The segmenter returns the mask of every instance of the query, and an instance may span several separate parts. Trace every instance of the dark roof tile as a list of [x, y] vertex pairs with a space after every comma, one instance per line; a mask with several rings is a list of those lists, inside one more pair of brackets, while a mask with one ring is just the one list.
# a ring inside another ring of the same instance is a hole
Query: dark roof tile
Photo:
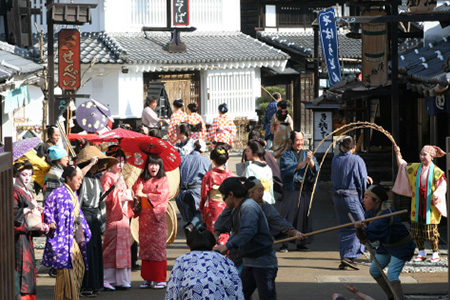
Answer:
[[[258, 32], [258, 39], [276, 47], [281, 46], [287, 47], [298, 53], [303, 55], [306, 57], [312, 57], [314, 50], [314, 33], [311, 31], [303, 31], [299, 32]], [[361, 58], [361, 39], [353, 39], [346, 37], [344, 33], [339, 33], [338, 37], [339, 45], [339, 56], [345, 58]], [[322, 57], [322, 52], [320, 48], [319, 53], [320, 57]]]

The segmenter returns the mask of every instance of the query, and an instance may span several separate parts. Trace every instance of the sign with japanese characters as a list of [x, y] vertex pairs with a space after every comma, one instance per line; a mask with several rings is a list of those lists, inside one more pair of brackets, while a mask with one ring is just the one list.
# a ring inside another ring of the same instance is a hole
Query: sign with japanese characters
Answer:
[[322, 50], [324, 59], [328, 70], [329, 78], [331, 85], [335, 84], [341, 80], [341, 74], [339, 62], [339, 49], [337, 35], [337, 31], [336, 22], [332, 20], [334, 20], [336, 12], [334, 8], [330, 8], [319, 12], [318, 16], [319, 20], [319, 30]]
[[74, 29], [61, 29], [58, 34], [58, 77], [59, 81], [58, 84], [61, 89], [66, 90], [74, 90], [80, 87], [80, 34], [78, 30]]
[[[314, 111], [314, 147], [317, 147], [322, 140], [329, 134], [333, 131], [332, 122], [332, 111]], [[326, 152], [327, 148], [329, 147], [333, 140], [331, 135], [319, 148], [317, 151], [318, 153], [322, 153]]]
[[189, 0], [173, 0], [173, 5], [172, 9], [173, 15], [173, 25], [176, 26], [188, 26], [189, 24]]
[[426, 110], [427, 114], [432, 116], [435, 115], [439, 114], [444, 113], [450, 114], [450, 95], [436, 95], [438, 96], [429, 97], [425, 97]]

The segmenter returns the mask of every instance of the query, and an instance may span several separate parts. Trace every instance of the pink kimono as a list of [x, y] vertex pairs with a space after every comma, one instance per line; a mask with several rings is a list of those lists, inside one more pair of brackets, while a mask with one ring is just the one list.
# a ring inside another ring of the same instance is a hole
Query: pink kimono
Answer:
[[[123, 201], [124, 194], [127, 189], [125, 182], [119, 173], [106, 172], [100, 179], [104, 191], [108, 191], [113, 184], [116, 184], [115, 189], [105, 198], [106, 206], [106, 216], [107, 220], [106, 227], [104, 234], [103, 251], [104, 267], [105, 269], [114, 268], [120, 269], [125, 268], [131, 268], [131, 253], [130, 246], [131, 236], [129, 224], [129, 219], [133, 216], [132, 205], [132, 201]], [[118, 181], [119, 176], [122, 178]]]
[[141, 274], [144, 279], [148, 281], [161, 282], [166, 281], [166, 270], [167, 266], [166, 245], [167, 233], [166, 214], [169, 199], [169, 179], [165, 176], [161, 178], [152, 177], [144, 182], [140, 177], [133, 186], [133, 191], [137, 192], [137, 188], [141, 183], [143, 186], [142, 192], [147, 195], [148, 199], [144, 198], [140, 201], [149, 201], [149, 203], [141, 203], [142, 210], [139, 216], [139, 238], [140, 246], [139, 255], [142, 261]]

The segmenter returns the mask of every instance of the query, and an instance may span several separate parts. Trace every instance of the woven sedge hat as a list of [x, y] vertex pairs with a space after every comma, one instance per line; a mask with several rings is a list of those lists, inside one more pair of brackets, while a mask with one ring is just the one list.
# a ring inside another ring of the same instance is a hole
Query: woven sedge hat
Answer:
[[[176, 237], [177, 233], [177, 218], [175, 210], [171, 202], [169, 200], [168, 205], [168, 207], [165, 215], [167, 227], [166, 238], [166, 244], [172, 244], [174, 241]], [[131, 233], [132, 239], [132, 243], [134, 239], [134, 241], [139, 242], [139, 217], [135, 217], [137, 218], [132, 218], [130, 226]]]
[[96, 147], [94, 146], [87, 146], [81, 150], [78, 155], [76, 164], [81, 168], [82, 168], [88, 164], [91, 159], [91, 158], [96, 156], [99, 158], [97, 163], [98, 167], [98, 172], [102, 172], [111, 167], [119, 161], [116, 158], [107, 156]]

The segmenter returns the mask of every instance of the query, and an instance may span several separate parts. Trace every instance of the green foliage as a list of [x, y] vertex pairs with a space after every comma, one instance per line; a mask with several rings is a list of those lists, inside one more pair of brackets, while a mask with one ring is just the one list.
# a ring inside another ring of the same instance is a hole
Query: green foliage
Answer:
[[278, 86], [269, 86], [271, 87], [266, 87], [264, 88], [268, 91], [267, 92], [263, 90], [263, 96], [257, 99], [258, 114], [259, 122], [263, 124], [265, 114], [267, 107], [273, 100], [271, 96], [274, 92], [279, 92], [282, 96], [284, 100], [288, 101], [288, 113], [292, 116], [292, 107], [291, 101], [284, 98], [285, 93], [285, 89]]

